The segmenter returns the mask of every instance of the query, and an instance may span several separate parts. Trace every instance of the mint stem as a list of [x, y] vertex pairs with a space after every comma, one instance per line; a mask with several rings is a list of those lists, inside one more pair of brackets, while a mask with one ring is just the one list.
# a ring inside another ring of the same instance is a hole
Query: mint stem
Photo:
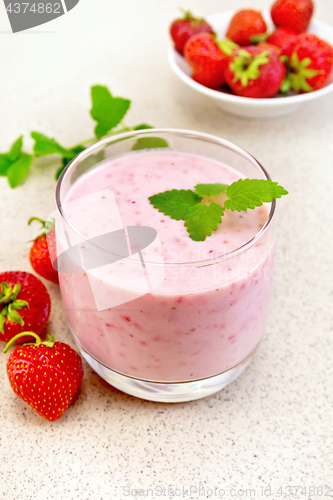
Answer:
[[40, 222], [40, 223], [44, 229], [46, 225], [46, 221], [41, 219], [37, 217], [31, 217], [28, 221], [28, 225], [30, 225], [32, 221], [33, 221], [37, 220], [36, 221]]
[[124, 127], [121, 129], [119, 129], [106, 135], [99, 138], [95, 137], [82, 141], [81, 142], [70, 147], [69, 149], [75, 149], [81, 146], [88, 144], [92, 144], [106, 137], [111, 137], [114, 135], [128, 131], [131, 131], [135, 129], [133, 127], [129, 127], [121, 121], [121, 125]]

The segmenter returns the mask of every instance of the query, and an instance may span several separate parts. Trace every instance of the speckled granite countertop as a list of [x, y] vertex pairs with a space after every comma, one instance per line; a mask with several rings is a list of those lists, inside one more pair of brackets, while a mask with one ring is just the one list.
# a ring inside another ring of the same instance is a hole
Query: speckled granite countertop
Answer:
[[[276, 119], [251, 121], [223, 114], [213, 103], [185, 88], [171, 72], [166, 57], [169, 42], [166, 32], [169, 23], [177, 14], [179, 0], [123, 0], [119, 2], [82, 0], [72, 12], [49, 24], [26, 33], [10, 35], [4, 7], [0, 5], [0, 48], [2, 69], [0, 80], [0, 151], [4, 151], [19, 134], [39, 130], [69, 145], [91, 136], [93, 124], [89, 116], [89, 86], [104, 82], [116, 94], [133, 99], [128, 123], [147, 122], [159, 126], [195, 129], [222, 136], [250, 151], [291, 194], [279, 204], [278, 278], [267, 333], [253, 362], [237, 381], [216, 395], [196, 402], [172, 405], [152, 403], [130, 397], [110, 387], [86, 366], [81, 396], [59, 421], [51, 424], [43, 420], [13, 394], [5, 373], [7, 354], [0, 354], [0, 371], [3, 381], [0, 399], [0, 496], [9, 500], [62, 499], [92, 500], [133, 498], [140, 495], [149, 498], [220, 498], [224, 489], [224, 498], [287, 498], [290, 485], [306, 487], [304, 498], [320, 498], [320, 490], [309, 490], [309, 486], [324, 487], [325, 499], [333, 496], [332, 454], [333, 446], [332, 426], [333, 374], [332, 352], [333, 334], [332, 304], [333, 300], [332, 270], [333, 266], [332, 224], [333, 174], [333, 101], [330, 95], [307, 105], [292, 115]], [[21, 187], [11, 191], [5, 178], [0, 178], [1, 239], [0, 266], [1, 271], [17, 269], [31, 271], [28, 258], [29, 243], [36, 230], [25, 223], [30, 216], [46, 216], [53, 211], [54, 175], [55, 167], [40, 161]], [[52, 301], [50, 331], [61, 340], [73, 344], [66, 322], [58, 287], [47, 282]], [[205, 14], [251, 4], [249, 0], [208, 0], [195, 3], [183, 0], [182, 5]], [[332, 0], [317, 0], [317, 17], [333, 25]], [[252, 5], [262, 9], [270, 4], [264, 0], [256, 0]]]

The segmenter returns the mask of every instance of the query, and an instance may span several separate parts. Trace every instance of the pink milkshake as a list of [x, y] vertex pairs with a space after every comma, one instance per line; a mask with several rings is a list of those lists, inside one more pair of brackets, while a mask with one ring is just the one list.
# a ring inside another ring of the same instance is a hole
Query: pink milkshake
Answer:
[[[133, 152], [105, 161], [79, 177], [68, 190], [64, 203], [64, 214], [67, 221], [79, 234], [88, 239], [97, 234], [118, 229], [122, 226], [149, 226], [157, 230], [160, 245], [150, 247], [149, 260], [158, 267], [164, 261], [164, 278], [159, 285], [134, 299], [103, 310], [97, 309], [87, 274], [60, 273], [61, 292], [70, 327], [81, 349], [88, 357], [112, 372], [134, 379], [166, 384], [174, 384], [210, 378], [235, 369], [251, 357], [263, 336], [270, 305], [273, 272], [274, 230], [264, 230], [270, 207], [263, 206], [246, 212], [232, 212], [227, 210], [218, 229], [202, 242], [193, 241], [189, 236], [183, 222], [174, 220], [155, 209], [148, 199], [152, 195], [172, 189], [192, 189], [197, 183], [219, 183], [230, 184], [245, 175], [220, 161], [202, 155], [166, 149]], [[94, 193], [103, 193], [107, 189], [113, 192], [119, 213], [112, 219], [101, 196], [92, 207], [81, 203], [79, 211], [75, 202]], [[121, 261], [113, 275], [108, 266], [99, 271], [98, 279], [105, 292], [117, 293], [117, 276], [121, 271]], [[126, 287], [135, 289], [137, 284], [136, 272], [134, 268]]]

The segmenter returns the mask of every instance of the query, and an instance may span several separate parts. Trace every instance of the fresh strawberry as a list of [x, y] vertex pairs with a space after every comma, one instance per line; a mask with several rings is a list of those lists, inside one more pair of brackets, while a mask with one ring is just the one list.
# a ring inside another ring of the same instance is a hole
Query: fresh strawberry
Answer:
[[271, 16], [274, 23], [277, 27], [287, 28], [298, 34], [305, 32], [309, 25], [314, 9], [314, 5], [312, 0], [276, 0], [271, 9]]
[[177, 19], [171, 24], [170, 29], [170, 34], [174, 43], [175, 49], [182, 55], [184, 55], [184, 50], [186, 42], [188, 41], [190, 37], [196, 34], [205, 32], [213, 34], [214, 32], [212, 27], [205, 20], [200, 18], [196, 18], [188, 11], [184, 11], [183, 10], [184, 14], [183, 18]]
[[235, 13], [230, 22], [227, 32], [226, 37], [230, 39], [239, 45], [244, 46], [251, 45], [253, 40], [259, 41], [258, 36], [266, 33], [267, 27], [265, 22], [261, 13], [255, 10], [249, 9], [244, 9]]
[[267, 38], [266, 42], [277, 47], [283, 50], [287, 49], [288, 45], [293, 41], [294, 41], [297, 35], [295, 32], [287, 28], [278, 28]]
[[251, 46], [238, 49], [231, 58], [225, 73], [226, 80], [231, 89], [239, 96], [255, 98], [266, 98], [271, 97], [278, 93], [281, 85], [285, 77], [286, 71], [285, 65], [281, 62], [277, 54], [272, 51], [264, 50], [257, 46]]
[[[39, 336], [32, 332], [24, 332], [38, 340], [35, 344], [29, 344], [18, 347], [11, 353], [7, 363], [7, 373], [12, 388], [17, 396], [27, 403], [40, 415], [47, 420], [54, 421], [60, 418], [70, 404], [80, 387], [83, 375], [82, 360], [78, 353], [65, 343], [55, 341], [52, 335], [47, 336], [52, 340], [42, 342]], [[5, 353], [15, 340], [14, 337], [5, 347]]]
[[56, 243], [54, 222], [44, 221], [38, 218], [34, 217], [28, 221], [29, 226], [32, 221], [36, 220], [41, 223], [44, 230], [42, 234], [35, 239], [30, 251], [30, 262], [32, 267], [35, 271], [37, 273], [44, 278], [54, 283], [59, 284], [58, 273], [52, 266], [49, 252], [56, 253]]
[[333, 67], [333, 47], [313, 34], [303, 33], [296, 38], [287, 48], [283, 54], [289, 58], [289, 70], [286, 82], [293, 91], [297, 93], [301, 93], [308, 92], [320, 89], [327, 84], [331, 76]]
[[[19, 271], [0, 273], [0, 340], [7, 342], [18, 334], [23, 331], [32, 330], [40, 334], [44, 331], [50, 314], [51, 305], [50, 298], [45, 286], [40, 280], [30, 273]], [[30, 341], [31, 337], [19, 338], [19, 343]]]
[[204, 33], [192, 36], [186, 44], [184, 54], [187, 61], [192, 70], [192, 78], [199, 83], [210, 88], [217, 89], [221, 87], [225, 82], [224, 72], [228, 62], [228, 56], [225, 51], [221, 49], [213, 36], [209, 34]]
[[256, 46], [262, 50], [267, 50], [265, 51], [273, 52], [277, 55], [280, 56], [282, 52], [282, 50], [278, 47], [267, 42], [261, 42], [256, 45]]

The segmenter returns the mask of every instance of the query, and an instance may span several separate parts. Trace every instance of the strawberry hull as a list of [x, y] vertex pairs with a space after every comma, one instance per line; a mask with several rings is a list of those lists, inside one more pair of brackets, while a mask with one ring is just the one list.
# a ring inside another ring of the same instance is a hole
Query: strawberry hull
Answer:
[[[11, 316], [7, 314], [6, 319], [1, 328], [3, 332], [0, 331], [0, 340], [7, 343], [12, 338], [18, 334], [25, 331], [34, 331], [35, 333], [44, 335], [51, 309], [51, 303], [49, 295], [45, 286], [39, 279], [30, 273], [22, 271], [0, 273], [0, 284], [6, 283], [12, 290], [16, 286], [21, 287], [16, 298], [19, 301], [23, 301], [22, 307], [15, 312], [16, 320], [10, 320]], [[0, 300], [0, 315], [11, 304]], [[31, 337], [25, 336], [18, 339], [15, 343], [19, 344], [31, 341]], [[11, 301], [14, 305], [16, 301]]]
[[292, 88], [297, 93], [308, 92], [321, 89], [328, 83], [332, 74], [333, 66], [333, 47], [325, 41], [312, 34], [304, 33], [295, 38], [282, 53], [289, 58], [290, 75], [289, 76]]
[[[238, 95], [243, 97], [258, 98], [267, 98], [275, 96], [279, 91], [282, 83], [286, 75], [286, 68], [284, 63], [280, 60], [278, 55], [275, 50], [268, 49], [265, 46], [249, 46], [235, 51], [226, 69], [225, 74], [226, 81], [230, 88]], [[256, 61], [258, 63], [255, 67]]]

